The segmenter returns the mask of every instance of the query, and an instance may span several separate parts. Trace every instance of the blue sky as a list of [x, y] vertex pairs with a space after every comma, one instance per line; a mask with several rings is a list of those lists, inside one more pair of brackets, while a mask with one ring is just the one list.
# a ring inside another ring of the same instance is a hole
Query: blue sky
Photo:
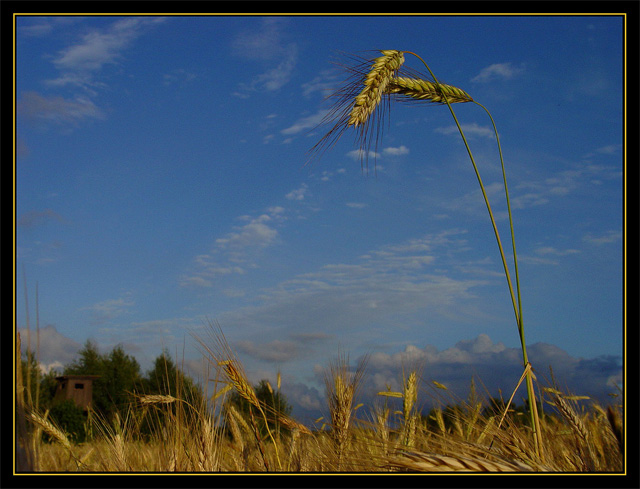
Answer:
[[[196, 369], [201, 357], [191, 333], [206, 337], [207, 321], [217, 321], [254, 382], [282, 373], [284, 391], [301, 412], [323, 406], [322, 371], [340, 350], [354, 360], [370, 352], [367, 386], [371, 392], [398, 385], [402, 364], [421, 363], [425, 385], [434, 380], [463, 389], [476, 373], [489, 388], [511, 392], [521, 373], [518, 333], [496, 243], [473, 169], [447, 106], [394, 103], [369, 171], [362, 171], [353, 132], [347, 131], [336, 146], [306, 167], [307, 152], [325, 133], [316, 127], [330, 106], [324, 99], [346, 76], [333, 62], [344, 52], [373, 58], [381, 48], [414, 51], [425, 59], [440, 81], [462, 88], [490, 110], [500, 133], [515, 223], [526, 337], [533, 365], [543, 378], [551, 365], [560, 382], [585, 395], [603, 395], [620, 385], [623, 334], [623, 41], [621, 17], [168, 17], [18, 17], [16, 24], [17, 159], [16, 163], [17, 281], [17, 324], [26, 327], [22, 274], [24, 268], [33, 328], [37, 283], [42, 362], [49, 367], [69, 363], [88, 338], [107, 351], [119, 343], [146, 368], [165, 347]], [[468, 137], [494, 211], [506, 250], [511, 248], [499, 157], [490, 119], [476, 104], [455, 104], [454, 109]], [[407, 54], [405, 65], [424, 72], [420, 60]]]

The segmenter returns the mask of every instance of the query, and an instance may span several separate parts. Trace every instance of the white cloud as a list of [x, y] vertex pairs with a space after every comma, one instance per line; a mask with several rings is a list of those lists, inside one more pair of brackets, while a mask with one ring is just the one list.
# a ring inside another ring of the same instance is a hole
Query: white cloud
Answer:
[[181, 286], [186, 287], [192, 286], [209, 288], [215, 284], [212, 279], [227, 275], [241, 275], [247, 273], [248, 269], [257, 267], [252, 260], [253, 256], [260, 250], [271, 246], [277, 242], [279, 234], [276, 228], [285, 219], [284, 215], [285, 209], [279, 206], [267, 208], [266, 212], [256, 217], [242, 215], [239, 219], [247, 223], [236, 227], [224, 236], [215, 240], [214, 245], [210, 252], [196, 256], [193, 261], [193, 271], [183, 274], [179, 281]]
[[603, 154], [615, 154], [620, 151], [620, 150], [622, 146], [618, 144], [611, 144], [613, 145], [609, 145], [601, 147], [596, 149], [597, 152]]
[[288, 83], [296, 65], [298, 56], [298, 49], [295, 42], [286, 42], [284, 30], [287, 20], [282, 18], [268, 17], [262, 19], [261, 24], [257, 29], [246, 30], [237, 34], [231, 42], [231, 47], [235, 55], [248, 59], [267, 63], [270, 68], [255, 77], [248, 83], [240, 83], [237, 95], [245, 98], [249, 93], [260, 90], [275, 91]]
[[298, 189], [293, 190], [287, 194], [286, 195], [285, 197], [290, 200], [300, 200], [298, 201], [304, 200], [308, 187], [307, 185], [303, 183]]
[[[478, 188], [470, 192], [455, 199], [447, 200], [440, 205], [447, 210], [468, 213], [476, 214], [480, 213], [484, 215], [486, 212], [486, 207], [484, 207], [484, 202], [481, 190]], [[502, 182], [484, 183], [486, 194], [491, 202], [496, 219], [503, 217], [499, 211], [498, 203], [504, 195], [504, 187]], [[510, 196], [512, 207], [516, 208], [514, 202], [514, 198]], [[501, 196], [497, 203], [495, 196]], [[507, 217], [506, 212], [504, 216]]]
[[168, 86], [173, 85], [177, 83], [184, 83], [189, 82], [195, 79], [196, 75], [187, 71], [183, 69], [175, 69], [170, 72], [163, 75], [163, 85]]
[[33, 37], [42, 37], [47, 35], [52, 32], [53, 28], [52, 24], [48, 22], [37, 22], [39, 23], [28, 25], [21, 25], [17, 28], [20, 35], [28, 36]]
[[[96, 76], [105, 65], [118, 63], [125, 49], [150, 26], [163, 22], [166, 19], [159, 17], [126, 17], [116, 21], [104, 28], [85, 30], [79, 40], [59, 51], [52, 59], [53, 64], [58, 71], [58, 76], [43, 82], [51, 89], [70, 87], [81, 90], [81, 94], [75, 94], [71, 97], [53, 96], [43, 96], [35, 92], [23, 93], [17, 107], [19, 115], [40, 123], [62, 125], [76, 125], [82, 121], [104, 118], [104, 113], [91, 98], [95, 97], [97, 89], [106, 87], [102, 81], [96, 80]], [[79, 20], [61, 18], [26, 27], [32, 35], [46, 35], [54, 28], [64, 28], [69, 24], [82, 22]]]
[[[472, 340], [463, 340], [441, 351], [432, 345], [421, 347], [407, 345], [403, 351], [392, 353], [375, 352], [369, 359], [363, 389], [372, 398], [389, 384], [393, 390], [401, 390], [402, 371], [411, 368], [419, 369], [422, 379], [420, 403], [428, 408], [436, 399], [428, 394], [433, 380], [447, 387], [446, 395], [456, 396], [463, 399], [467, 397], [472, 377], [488, 390], [489, 395], [498, 396], [501, 390], [503, 396], [509, 396], [515, 388], [523, 370], [521, 348], [507, 348], [502, 342], [494, 343], [487, 334], [481, 334]], [[606, 400], [608, 393], [614, 391], [611, 379], [618, 379], [621, 373], [620, 359], [608, 356], [589, 359], [576, 358], [554, 345], [543, 343], [528, 344], [527, 353], [540, 382], [545, 387], [545, 374], [551, 366], [558, 384], [569, 389], [571, 393], [590, 396], [601, 401]], [[526, 392], [521, 389], [515, 399], [516, 404], [522, 405]], [[480, 390], [480, 396], [488, 394]]]
[[497, 63], [484, 68], [480, 71], [481, 72], [470, 80], [473, 82], [486, 82], [493, 81], [497, 79], [510, 79], [524, 72], [524, 65], [521, 64], [518, 68], [511, 63]]
[[[180, 277], [179, 284], [182, 287], [189, 287], [208, 288], [213, 286], [212, 281], [208, 279], [203, 276], [185, 276]], [[203, 271], [199, 272], [204, 275]]]
[[53, 368], [60, 370], [61, 365], [69, 363], [73, 360], [76, 354], [81, 347], [79, 343], [59, 333], [56, 327], [52, 325], [48, 325], [38, 330], [34, 329], [19, 328], [21, 343], [21, 350], [23, 354], [29, 349], [33, 352], [38, 354], [38, 361], [43, 371], [47, 372]]
[[273, 340], [264, 344], [258, 344], [252, 341], [246, 341], [234, 342], [234, 347], [241, 353], [248, 355], [255, 359], [263, 360], [269, 363], [280, 363], [287, 362], [299, 356], [299, 346], [297, 342], [289, 341]]
[[17, 227], [30, 228], [42, 225], [51, 222], [57, 222], [62, 223], [64, 220], [61, 215], [51, 209], [46, 209], [42, 211], [31, 211], [21, 214], [17, 221]]
[[[487, 126], [481, 126], [476, 123], [469, 124], [462, 124], [461, 126], [466, 136], [473, 135], [482, 137], [493, 138], [495, 137], [495, 132]], [[455, 124], [450, 126], [437, 128], [434, 131], [441, 134], [450, 135], [458, 135], [459, 133], [458, 127]]]
[[130, 299], [127, 294], [127, 297], [123, 297], [116, 299], [105, 300], [80, 309], [91, 311], [92, 319], [92, 324], [103, 324], [108, 322], [115, 318], [125, 314], [128, 310], [135, 305], [134, 301]]
[[323, 96], [328, 96], [336, 89], [335, 85], [337, 77], [335, 71], [331, 70], [326, 70], [309, 82], [302, 84], [302, 93], [305, 97], [316, 92], [321, 92]]
[[383, 149], [383, 154], [388, 155], [397, 156], [409, 154], [409, 150], [406, 146], [402, 145], [401, 146], [396, 148], [394, 147], [388, 147]]
[[536, 253], [542, 255], [566, 256], [573, 254], [580, 253], [580, 250], [573, 249], [559, 250], [550, 246], [542, 247], [535, 250]]
[[622, 239], [622, 233], [619, 231], [611, 230], [601, 235], [597, 235], [589, 234], [584, 236], [583, 240], [592, 244], [599, 245], [611, 243], [616, 242]]
[[237, 33], [230, 43], [234, 54], [249, 59], [270, 61], [279, 57], [287, 46], [284, 42], [284, 27], [288, 22], [286, 18], [270, 17], [265, 17], [259, 20], [259, 26], [249, 28]]
[[90, 100], [84, 97], [78, 97], [74, 100], [68, 99], [58, 96], [45, 97], [35, 92], [25, 92], [21, 97], [17, 104], [18, 116], [23, 116], [29, 120], [39, 122], [58, 124], [74, 124], [87, 119], [100, 119], [104, 117], [102, 111]]
[[328, 112], [325, 110], [321, 110], [312, 115], [301, 118], [292, 125], [282, 130], [280, 134], [287, 135], [292, 135], [297, 134], [308, 129], [313, 128], [320, 124], [323, 119]]
[[[261, 303], [225, 314], [219, 318], [222, 323], [231, 327], [237, 324], [247, 328], [258, 327], [262, 330], [276, 327], [280, 330], [301, 333], [322, 331], [327, 334], [339, 331], [358, 331], [389, 319], [395, 323], [399, 315], [407, 316], [428, 310], [431, 317], [450, 314], [452, 304], [464, 302], [473, 298], [472, 289], [485, 282], [472, 278], [453, 278], [437, 271], [437, 250], [457, 248], [464, 243], [459, 232], [446, 232], [390, 246], [372, 250], [353, 262], [327, 264], [316, 270], [282, 282], [271, 288], [262, 290]], [[456, 313], [465, 314], [462, 306], [456, 309]]]
[[582, 164], [575, 169], [558, 172], [553, 176], [540, 181], [533, 180], [520, 182], [516, 187], [516, 191], [510, 190], [510, 198], [513, 209], [526, 208], [549, 203], [555, 198], [568, 196], [586, 183], [595, 184], [602, 180], [614, 180], [621, 179], [621, 172], [616, 168], [596, 165]]
[[[483, 397], [497, 397], [508, 398], [515, 389], [523, 370], [521, 349], [508, 347], [500, 342], [494, 343], [488, 335], [480, 334], [475, 339], [459, 341], [454, 346], [441, 350], [430, 344], [421, 347], [409, 343], [400, 351], [393, 353], [375, 351], [370, 353], [360, 388], [359, 402], [372, 407], [382, 398], [376, 394], [385, 390], [402, 391], [402, 379], [410, 370], [416, 370], [419, 375], [417, 408], [425, 414], [435, 405], [456, 404], [469, 396], [471, 381], [475, 383], [476, 395]], [[528, 344], [528, 355], [541, 387], [551, 386], [546, 378], [549, 367], [553, 369], [554, 378], [565, 393], [589, 396], [594, 401], [605, 404], [609, 401], [609, 393], [617, 393], [617, 386], [621, 386], [622, 370], [619, 357], [603, 356], [588, 359], [576, 358], [554, 345], [543, 343]], [[294, 414], [310, 422], [320, 414], [319, 409], [327, 403], [322, 392], [299, 383], [287, 383], [283, 390], [294, 406]], [[317, 364], [314, 369], [315, 382], [322, 385], [328, 359], [322, 364]], [[514, 398], [514, 404], [521, 406], [526, 403], [526, 390], [521, 386]], [[402, 401], [385, 398], [389, 403], [397, 402], [400, 409]], [[434, 382], [445, 386], [446, 390], [435, 388]], [[352, 367], [362, 358], [356, 358], [350, 363]]]
[[222, 291], [225, 296], [228, 297], [233, 298], [244, 297], [247, 293], [243, 290], [238, 289], [234, 288], [227, 288]]
[[369, 158], [374, 157], [372, 158], [376, 159], [380, 158], [380, 154], [374, 151], [361, 149], [358, 149], [350, 151], [346, 155], [354, 160], [360, 160]]
[[216, 245], [221, 248], [233, 248], [256, 247], [262, 247], [267, 246], [275, 240], [278, 234], [277, 230], [270, 226], [269, 223], [273, 218], [266, 214], [253, 219], [247, 224], [241, 227], [235, 232], [230, 233], [225, 237], [216, 240]]
[[83, 35], [80, 41], [60, 51], [53, 61], [54, 65], [60, 70], [61, 76], [49, 82], [58, 86], [68, 84], [82, 86], [88, 86], [93, 85], [93, 74], [101, 69], [104, 65], [116, 63], [124, 49], [143, 33], [146, 27], [164, 22], [164, 17], [128, 17], [115, 22], [105, 29], [94, 29]]

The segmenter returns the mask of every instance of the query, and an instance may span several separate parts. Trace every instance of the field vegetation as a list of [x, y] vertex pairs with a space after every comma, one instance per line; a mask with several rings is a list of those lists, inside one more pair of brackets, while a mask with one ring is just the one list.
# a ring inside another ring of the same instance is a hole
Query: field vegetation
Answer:
[[[539, 455], [528, 420], [527, 405], [516, 407], [506, 399], [496, 399], [482, 394], [471, 379], [468, 398], [456, 399], [442, 384], [423, 382], [418, 369], [402, 373], [402, 392], [381, 391], [368, 406], [358, 402], [358, 389], [366, 373], [366, 358], [353, 368], [344, 354], [331, 361], [326, 368], [326, 415], [309, 426], [295, 420], [279, 382], [273, 386], [266, 380], [251, 386], [240, 363], [226, 344], [220, 330], [215, 331], [219, 348], [205, 347], [214, 391], [208, 392], [182, 372], [164, 352], [156, 361], [155, 368], [139, 379], [137, 389], [121, 392], [121, 404], [94, 409], [88, 415], [72, 404], [55, 402], [34, 394], [51, 383], [49, 377], [31, 369], [32, 362], [18, 361], [16, 472], [235, 472], [365, 473], [430, 472], [620, 472], [624, 470], [623, 412], [620, 397], [605, 407], [583, 396], [568, 395], [554, 386], [540, 387], [539, 407], [542, 445]], [[435, 405], [428, 413], [419, 409], [427, 395]], [[155, 372], [162, 380], [152, 385]]]

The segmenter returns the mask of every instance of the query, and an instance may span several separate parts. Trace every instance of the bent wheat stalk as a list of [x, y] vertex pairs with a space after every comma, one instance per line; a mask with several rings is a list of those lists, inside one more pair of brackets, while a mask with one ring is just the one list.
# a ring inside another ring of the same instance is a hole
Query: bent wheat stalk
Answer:
[[[487, 112], [493, 125], [499, 150], [509, 218], [514, 264], [516, 276], [516, 287], [517, 299], [516, 299], [500, 237], [492, 210], [476, 163], [462, 128], [448, 99], [447, 95], [443, 91], [443, 97], [450, 111], [463, 140], [471, 161], [485, 201], [499, 249], [501, 258], [511, 297], [522, 347], [523, 365], [526, 371], [529, 362], [527, 352], [522, 319], [522, 309], [514, 232], [512, 216], [503, 156], [496, 125], [489, 111], [482, 105], [475, 102]], [[537, 455], [542, 455], [541, 430], [535, 399], [531, 369], [529, 369], [526, 376], [529, 410]], [[408, 51], [407, 54], [412, 54], [421, 60], [433, 78], [437, 86], [442, 90], [441, 85], [425, 61], [418, 55]]]
[[[352, 109], [347, 117], [343, 114], [332, 129], [312, 150], [330, 140], [334, 142], [348, 127], [353, 126], [360, 130], [359, 139], [362, 151], [363, 143], [367, 143], [368, 129], [369, 122], [384, 95], [447, 105], [463, 140], [477, 178], [492, 225], [499, 250], [511, 298], [522, 347], [523, 363], [525, 370], [529, 409], [537, 454], [541, 455], [542, 445], [539, 419], [537, 415], [531, 370], [526, 368], [529, 364], [526, 348], [522, 318], [522, 308], [514, 233], [512, 216], [503, 157], [498, 132], [490, 112], [461, 89], [440, 83], [424, 60], [414, 52], [387, 50], [382, 52], [383, 56], [375, 59], [368, 74], [364, 78], [363, 86], [353, 102]], [[514, 290], [505, 254], [490, 203], [476, 163], [463, 130], [452, 107], [453, 103], [474, 102], [485, 110], [489, 116], [493, 125], [500, 154], [509, 218], [515, 271], [516, 289]], [[418, 58], [428, 70], [433, 82], [414, 77], [394, 76], [399, 70], [404, 61], [404, 54], [411, 54]], [[337, 92], [342, 98], [340, 105], [328, 114], [332, 115], [338, 113], [339, 107], [348, 106], [348, 97], [354, 93], [354, 83]], [[358, 73], [362, 67], [349, 70]], [[334, 132], [338, 133], [337, 137], [333, 136]]]
[[66, 449], [72, 455], [72, 447], [68, 437], [59, 427], [46, 416], [42, 416], [38, 413], [33, 411], [28, 413], [28, 419], [42, 430], [54, 440]]
[[482, 473], [509, 472], [534, 472], [533, 468], [521, 462], [514, 460], [502, 460], [498, 462], [477, 457], [441, 455], [440, 454], [424, 452], [404, 452], [399, 456], [390, 458], [387, 463], [388, 467], [401, 471], [420, 472], [478, 472]]

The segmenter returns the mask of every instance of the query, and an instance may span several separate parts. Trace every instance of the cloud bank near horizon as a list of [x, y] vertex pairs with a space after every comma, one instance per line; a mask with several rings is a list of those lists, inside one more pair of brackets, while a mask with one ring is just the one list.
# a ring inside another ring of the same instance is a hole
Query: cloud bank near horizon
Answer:
[[[521, 349], [506, 347], [502, 342], [493, 342], [487, 334], [480, 334], [476, 338], [457, 342], [454, 346], [441, 350], [432, 345], [421, 347], [409, 344], [403, 350], [394, 353], [372, 352], [369, 356], [361, 389], [361, 402], [371, 407], [375, 404], [378, 392], [389, 390], [402, 391], [402, 373], [416, 369], [420, 377], [419, 394], [422, 409], [427, 410], [441, 402], [454, 403], [456, 399], [465, 399], [469, 393], [472, 379], [480, 395], [509, 398], [517, 384], [523, 369]], [[623, 386], [623, 367], [620, 357], [609, 355], [586, 358], [574, 357], [555, 345], [539, 342], [528, 346], [528, 354], [541, 387], [554, 386], [567, 393], [589, 396], [592, 400], [605, 404], [612, 394], [619, 394]], [[294, 415], [309, 423], [327, 409], [324, 391], [316, 386], [324, 384], [324, 373], [332, 359], [326, 358], [326, 365], [315, 364], [313, 378], [302, 379], [296, 376], [296, 372], [282, 368], [282, 390], [294, 408]], [[43, 371], [54, 369], [61, 372], [64, 366], [76, 359], [82, 345], [59, 333], [53, 324], [39, 330], [39, 358]], [[257, 351], [269, 351], [271, 356], [280, 358], [287, 349], [286, 342], [277, 342], [268, 346], [245, 342], [230, 345], [232, 349], [240, 353], [240, 359]], [[267, 369], [248, 370], [249, 380], [255, 384], [266, 378], [275, 386], [276, 374]], [[20, 328], [23, 353], [29, 343], [29, 331]], [[522, 404], [526, 393], [522, 386], [514, 399], [515, 404]], [[190, 359], [184, 365], [202, 365], [202, 360]], [[35, 349], [36, 340], [35, 331], [31, 330], [31, 346]], [[447, 391], [437, 390], [434, 381], [447, 387]], [[350, 364], [355, 366], [360, 359], [352, 359]], [[100, 351], [105, 353], [104, 345], [99, 345]], [[194, 367], [193, 378], [199, 376]], [[125, 350], [131, 349], [128, 345], [124, 345]]]

